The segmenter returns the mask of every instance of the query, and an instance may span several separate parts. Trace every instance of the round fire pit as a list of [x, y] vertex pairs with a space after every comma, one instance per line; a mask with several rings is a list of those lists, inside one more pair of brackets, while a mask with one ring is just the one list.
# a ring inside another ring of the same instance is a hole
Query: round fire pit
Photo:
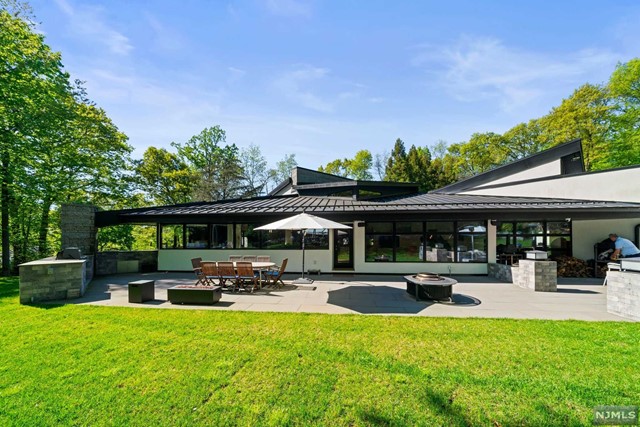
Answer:
[[420, 298], [432, 300], [452, 300], [452, 285], [457, 284], [457, 280], [434, 273], [419, 273], [412, 275], [404, 276], [407, 284], [406, 292], [416, 297], [417, 302]]

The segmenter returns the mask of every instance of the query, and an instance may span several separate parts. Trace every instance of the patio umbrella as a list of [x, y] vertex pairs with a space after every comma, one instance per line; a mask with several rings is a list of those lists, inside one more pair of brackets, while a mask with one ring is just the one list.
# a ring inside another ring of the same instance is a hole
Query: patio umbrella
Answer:
[[303, 212], [303, 213], [255, 228], [254, 230], [300, 230], [302, 233], [302, 277], [293, 281], [296, 284], [306, 284], [313, 283], [313, 280], [304, 278], [305, 266], [305, 237], [308, 229], [351, 229], [352, 227], [333, 221], [313, 215], [308, 214]]

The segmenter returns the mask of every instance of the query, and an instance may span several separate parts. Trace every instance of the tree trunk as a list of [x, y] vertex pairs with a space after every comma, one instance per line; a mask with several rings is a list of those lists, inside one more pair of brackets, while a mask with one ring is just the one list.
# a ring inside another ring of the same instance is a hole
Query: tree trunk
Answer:
[[38, 253], [40, 258], [44, 258], [50, 255], [48, 247], [47, 240], [49, 226], [50, 210], [52, 202], [47, 197], [43, 202], [42, 208], [41, 219], [39, 229]]
[[1, 156], [1, 164], [0, 171], [2, 175], [0, 187], [0, 195], [1, 211], [0, 215], [2, 248], [2, 276], [9, 276], [11, 271], [10, 266], [11, 259], [10, 254], [9, 206], [10, 202], [10, 172], [9, 168], [10, 164], [10, 157], [8, 152], [4, 151]]

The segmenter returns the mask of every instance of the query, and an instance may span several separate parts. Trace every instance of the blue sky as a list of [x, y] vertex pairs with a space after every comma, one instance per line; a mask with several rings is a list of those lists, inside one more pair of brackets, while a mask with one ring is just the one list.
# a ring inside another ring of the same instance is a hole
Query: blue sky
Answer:
[[640, 3], [636, 1], [445, 1], [347, 1], [277, 0], [217, 1], [33, 0], [31, 4], [49, 46], [63, 54], [63, 63], [73, 78], [84, 80], [90, 96], [129, 137], [138, 159], [148, 146], [170, 148], [171, 141], [184, 142], [204, 128], [218, 124], [227, 131], [227, 142], [246, 148], [251, 142], [259, 146], [271, 165], [292, 152], [301, 166], [315, 168], [337, 158], [352, 157], [360, 148], [376, 153], [390, 150], [398, 136], [408, 145], [431, 146], [441, 139], [450, 143], [467, 140], [473, 132], [502, 132], [523, 121], [543, 115], [583, 83], [604, 83], [618, 63], [640, 55]]

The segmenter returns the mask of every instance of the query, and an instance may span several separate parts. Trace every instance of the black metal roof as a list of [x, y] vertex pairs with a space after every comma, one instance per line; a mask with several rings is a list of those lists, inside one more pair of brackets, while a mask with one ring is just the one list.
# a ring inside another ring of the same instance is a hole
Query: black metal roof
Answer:
[[582, 200], [469, 195], [421, 193], [407, 196], [369, 200], [355, 200], [351, 198], [307, 196], [298, 195], [263, 197], [145, 208], [127, 210], [98, 212], [96, 216], [97, 226], [104, 226], [122, 223], [220, 221], [258, 221], [267, 222], [275, 218], [306, 212], [338, 220], [412, 220], [419, 218], [463, 219], [468, 218], [496, 219], [523, 218], [529, 219], [578, 218], [640, 217], [640, 203], [590, 201]]

